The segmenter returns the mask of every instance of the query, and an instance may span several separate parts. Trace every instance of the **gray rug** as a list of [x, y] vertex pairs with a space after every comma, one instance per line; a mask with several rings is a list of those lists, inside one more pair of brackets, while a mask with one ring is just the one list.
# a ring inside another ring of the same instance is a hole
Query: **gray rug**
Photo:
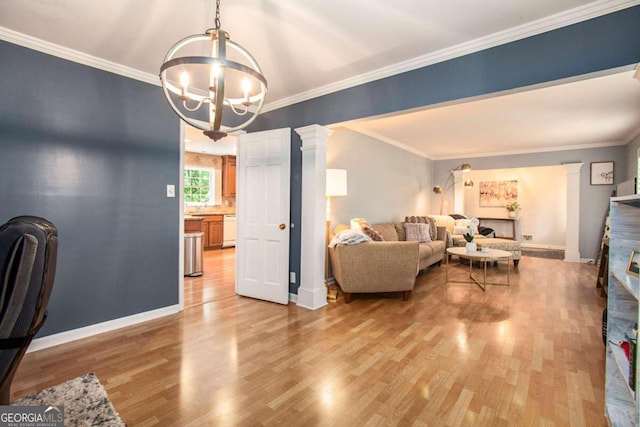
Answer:
[[64, 426], [100, 426], [117, 427], [126, 425], [121, 419], [111, 403], [105, 390], [94, 373], [88, 373], [81, 377], [78, 377], [58, 385], [43, 390], [12, 402], [11, 405], [28, 406], [55, 405], [64, 405]]

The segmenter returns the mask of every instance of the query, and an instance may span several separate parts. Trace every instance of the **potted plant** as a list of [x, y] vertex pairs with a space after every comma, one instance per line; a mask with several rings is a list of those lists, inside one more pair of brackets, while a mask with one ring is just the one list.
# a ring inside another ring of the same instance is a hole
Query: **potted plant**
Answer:
[[509, 213], [509, 217], [512, 218], [516, 218], [518, 213], [518, 212], [521, 208], [520, 204], [516, 201], [517, 202], [510, 203], [505, 206]]
[[471, 227], [467, 227], [468, 231], [463, 235], [467, 243], [466, 244], [466, 248], [467, 252], [477, 251], [477, 246], [476, 242], [473, 241], [474, 237], [474, 233]]

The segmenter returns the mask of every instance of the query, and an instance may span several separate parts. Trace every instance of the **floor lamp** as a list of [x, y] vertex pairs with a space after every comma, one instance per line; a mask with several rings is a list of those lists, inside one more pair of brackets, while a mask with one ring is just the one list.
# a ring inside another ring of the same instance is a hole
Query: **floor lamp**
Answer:
[[[443, 187], [437, 185], [433, 187], [433, 194], [440, 194], [440, 215], [444, 214], [445, 197], [445, 193], [455, 184], [460, 181], [456, 182], [454, 172], [460, 170], [465, 173], [472, 169], [470, 163], [463, 163], [452, 170], [450, 170], [446, 181]], [[465, 188], [473, 187], [474, 185], [473, 181], [469, 179], [465, 179], [464, 184]]]
[[342, 169], [326, 169], [326, 238], [325, 247], [325, 284], [327, 288], [327, 295], [329, 299], [337, 299], [337, 289], [329, 289], [329, 249], [331, 221], [330, 222], [331, 206], [331, 197], [342, 196], [347, 196], [347, 171]]

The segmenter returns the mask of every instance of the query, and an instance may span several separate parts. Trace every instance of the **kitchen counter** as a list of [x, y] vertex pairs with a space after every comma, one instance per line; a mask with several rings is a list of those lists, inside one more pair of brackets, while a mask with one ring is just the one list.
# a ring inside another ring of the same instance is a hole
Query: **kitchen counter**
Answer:
[[198, 217], [189, 215], [185, 215], [184, 218], [184, 220], [186, 220], [201, 221], [205, 218], [201, 217]]

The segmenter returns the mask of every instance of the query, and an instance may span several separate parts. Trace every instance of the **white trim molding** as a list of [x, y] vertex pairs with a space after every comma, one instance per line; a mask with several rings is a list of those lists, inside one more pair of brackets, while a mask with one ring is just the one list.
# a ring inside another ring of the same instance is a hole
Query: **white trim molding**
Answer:
[[[491, 48], [574, 24], [638, 5], [640, 0], [599, 0], [581, 6], [466, 42], [434, 52], [423, 55], [335, 82], [268, 103], [263, 108], [264, 113], [321, 96], [377, 80]], [[81, 52], [12, 30], [5, 27], [0, 27], [0, 39], [28, 48], [99, 69], [155, 85], [160, 87], [160, 81], [158, 75], [142, 71]]]
[[100, 323], [47, 336], [33, 340], [26, 353], [29, 353], [51, 347], [90, 337], [151, 320], [178, 313], [180, 309], [179, 305], [173, 305], [162, 308], [132, 315]]
[[161, 87], [159, 76], [145, 72], [91, 55], [78, 51], [18, 32], [0, 26], [0, 39], [11, 43], [67, 60], [112, 73]]
[[319, 125], [312, 125], [294, 129], [302, 138], [302, 194], [301, 227], [301, 266], [297, 305], [314, 310], [327, 305], [327, 291], [325, 283], [325, 262], [326, 252], [325, 217], [326, 201], [325, 197], [327, 140], [334, 131]]
[[566, 171], [567, 181], [567, 191], [566, 228], [565, 261], [581, 263], [580, 248], [580, 187], [581, 169], [584, 163], [571, 163], [563, 165]]

